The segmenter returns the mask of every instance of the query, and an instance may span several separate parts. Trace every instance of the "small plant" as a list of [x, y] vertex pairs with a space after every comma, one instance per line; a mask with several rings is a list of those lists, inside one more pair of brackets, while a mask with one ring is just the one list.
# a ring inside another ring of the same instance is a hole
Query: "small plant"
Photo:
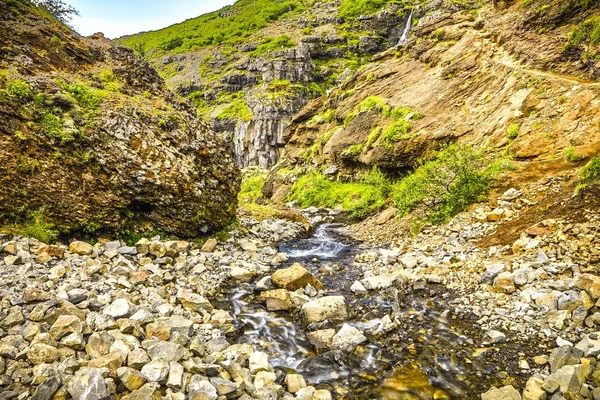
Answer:
[[373, 111], [377, 111], [385, 115], [385, 114], [389, 113], [390, 108], [385, 102], [382, 98], [375, 96], [368, 96], [358, 105], [357, 110], [358, 112]]
[[55, 35], [54, 35], [50, 38], [50, 42], [57, 47], [62, 48], [64, 48], [66, 44], [66, 42]]
[[24, 174], [29, 174], [27, 175], [33, 174], [40, 169], [40, 162], [36, 159], [31, 158], [23, 156], [19, 158], [19, 163], [17, 167], [18, 170]]
[[331, 122], [335, 119], [335, 110], [333, 109], [330, 109], [318, 114], [311, 119], [311, 123], [316, 124], [330, 123]]
[[569, 146], [565, 151], [565, 157], [567, 161], [574, 162], [580, 161], [584, 159], [586, 157], [577, 153], [574, 146]]
[[79, 105], [79, 106], [93, 111], [97, 109], [105, 98], [107, 93], [97, 89], [91, 88], [84, 84], [83, 83], [69, 84], [63, 82], [59, 82], [59, 85], [74, 97]]
[[356, 112], [352, 112], [348, 113], [344, 120], [343, 126], [345, 127], [356, 118], [357, 114]]
[[22, 222], [11, 225], [7, 227], [9, 232], [27, 237], [28, 238], [33, 238], [48, 244], [56, 239], [57, 235], [53, 224], [47, 221], [44, 208], [37, 211], [29, 212]]
[[262, 190], [266, 180], [267, 175], [263, 172], [258, 172], [258, 173], [246, 175], [242, 181], [242, 182], [238, 196], [238, 202], [241, 204], [255, 203], [258, 199], [262, 198]]
[[517, 138], [520, 130], [521, 125], [517, 123], [510, 125], [507, 130], [507, 134], [506, 135], [508, 139], [513, 140]]
[[270, 51], [284, 49], [288, 48], [292, 48], [296, 46], [296, 44], [288, 35], [283, 35], [273, 38], [266, 38], [258, 45], [256, 49], [253, 53], [255, 55], [264, 55]]

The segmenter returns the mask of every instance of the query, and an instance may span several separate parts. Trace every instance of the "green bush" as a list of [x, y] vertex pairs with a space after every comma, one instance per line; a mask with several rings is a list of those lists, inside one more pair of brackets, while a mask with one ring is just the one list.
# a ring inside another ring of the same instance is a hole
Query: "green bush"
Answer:
[[382, 180], [387, 181], [378, 169], [374, 169], [357, 183], [341, 183], [332, 181], [320, 173], [316, 172], [301, 176], [294, 184], [288, 196], [288, 200], [297, 202], [299, 206], [304, 207], [314, 206], [334, 208], [340, 206], [353, 217], [359, 218], [378, 210], [385, 204], [389, 188], [389, 184], [382, 184]]
[[88, 86], [82, 83], [69, 84], [60, 81], [59, 85], [65, 90], [73, 96], [76, 100], [79, 106], [91, 110], [96, 110], [100, 105], [107, 95], [104, 91], [88, 87]]
[[517, 138], [520, 130], [521, 125], [517, 123], [510, 125], [507, 130], [507, 135], [506, 135], [508, 139], [513, 140]]
[[6, 93], [11, 97], [16, 97], [21, 99], [25, 99], [31, 97], [32, 93], [30, 86], [26, 81], [20, 79], [16, 79], [8, 82], [6, 86]]
[[579, 24], [574, 27], [569, 36], [569, 44], [580, 44], [588, 42], [592, 45], [596, 45], [600, 43], [600, 17], [596, 16], [586, 20]]
[[24, 236], [28, 238], [33, 238], [47, 244], [51, 243], [57, 236], [57, 234], [52, 223], [48, 222], [45, 216], [45, 209], [40, 209], [40, 210], [28, 213], [26, 218], [21, 223], [17, 223], [4, 228], [5, 230], [11, 233]]
[[505, 159], [492, 163], [484, 153], [467, 146], [454, 144], [449, 146], [438, 154], [436, 158], [421, 165], [416, 171], [393, 186], [393, 200], [402, 215], [406, 215], [418, 207], [423, 206], [427, 209], [425, 220], [437, 224], [445, 222], [473, 203], [482, 200], [492, 186], [497, 175], [501, 172], [512, 167]]
[[240, 204], [255, 203], [258, 199], [262, 197], [262, 189], [265, 183], [267, 175], [262, 172], [257, 173], [244, 176], [238, 195], [238, 200]]
[[594, 183], [600, 181], [600, 155], [595, 156], [583, 169], [581, 173], [581, 181], [585, 184]]

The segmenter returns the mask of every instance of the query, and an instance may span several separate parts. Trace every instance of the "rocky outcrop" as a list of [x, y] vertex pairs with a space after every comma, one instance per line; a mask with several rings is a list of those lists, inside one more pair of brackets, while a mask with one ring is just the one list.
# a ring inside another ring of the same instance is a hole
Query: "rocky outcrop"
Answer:
[[0, 195], [0, 219], [7, 221], [24, 217], [30, 212], [39, 212], [60, 231], [129, 231], [143, 229], [164, 231], [183, 236], [193, 236], [225, 226], [235, 218], [236, 198], [240, 178], [226, 145], [205, 123], [198, 119], [192, 106], [168, 91], [161, 77], [148, 63], [136, 57], [132, 51], [104, 39], [101, 34], [85, 39], [55, 21], [43, 16], [27, 3], [1, 1], [0, 41], [2, 45], [0, 60], [0, 184], [4, 189]]
[[[412, 169], [443, 146], [458, 141], [477, 147], [509, 152], [517, 160], [552, 162], [556, 171], [570, 166], [564, 155], [569, 147], [585, 160], [600, 151], [600, 139], [596, 125], [598, 119], [596, 102], [600, 88], [593, 80], [595, 71], [572, 68], [581, 64], [564, 53], [569, 30], [593, 11], [579, 11], [556, 17], [561, 8], [557, 5], [547, 8], [548, 31], [539, 30], [531, 21], [536, 1], [525, 11], [517, 4], [507, 7], [486, 6], [476, 15], [442, 2], [428, 2], [428, 11], [413, 29], [414, 38], [393, 50], [374, 55], [375, 63], [370, 64], [328, 95], [312, 101], [295, 116], [285, 135], [286, 147], [284, 169], [332, 168], [344, 175], [376, 166], [396, 174]], [[272, 173], [275, 184], [264, 185], [274, 193], [287, 182]], [[540, 61], [540, 49], [553, 57], [545, 56], [546, 64]], [[570, 74], [564, 75], [538, 68], [546, 68]]]

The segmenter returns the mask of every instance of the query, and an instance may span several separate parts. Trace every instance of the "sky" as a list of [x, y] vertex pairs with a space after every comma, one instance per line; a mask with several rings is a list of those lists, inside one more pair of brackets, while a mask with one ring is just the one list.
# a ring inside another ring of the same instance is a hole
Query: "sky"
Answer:
[[214, 11], [234, 2], [234, 0], [62, 0], [79, 11], [80, 16], [72, 19], [71, 24], [81, 35], [88, 36], [97, 32], [103, 32], [106, 37], [113, 39], [124, 35], [163, 28], [190, 18], [196, 17], [207, 12]]

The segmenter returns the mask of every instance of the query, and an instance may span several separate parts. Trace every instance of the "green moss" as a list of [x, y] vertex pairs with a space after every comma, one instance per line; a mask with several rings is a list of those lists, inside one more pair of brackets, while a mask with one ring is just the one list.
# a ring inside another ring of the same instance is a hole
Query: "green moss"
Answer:
[[335, 110], [333, 109], [329, 109], [316, 115], [312, 118], [310, 122], [314, 124], [319, 124], [328, 123], [332, 122], [335, 118]]
[[574, 27], [569, 36], [569, 44], [573, 44], [576, 45], [584, 43], [588, 43], [592, 45], [596, 45], [600, 43], [600, 16], [595, 16], [584, 21]]
[[96, 110], [107, 96], [107, 93], [102, 90], [92, 88], [83, 83], [69, 84], [65, 82], [57, 82], [61, 87], [75, 98], [79, 106], [92, 111]]
[[251, 174], [244, 176], [240, 189], [238, 196], [238, 200], [240, 204], [244, 204], [255, 203], [258, 199], [262, 198], [262, 190], [266, 180], [267, 175], [263, 172], [256, 172], [258, 173]]
[[342, 0], [338, 10], [339, 17], [353, 19], [361, 15], [369, 15], [377, 12], [388, 4], [404, 4], [404, 2], [396, 0]]
[[48, 244], [55, 240], [57, 236], [54, 225], [48, 221], [44, 208], [27, 213], [26, 216], [16, 223], [2, 227], [2, 231], [35, 239]]
[[374, 128], [369, 135], [366, 142], [366, 148], [370, 148], [376, 143], [380, 136], [383, 130], [383, 128], [379, 126], [375, 128]]
[[380, 143], [387, 148], [392, 148], [395, 143], [401, 140], [406, 140], [410, 138], [409, 133], [412, 129], [411, 125], [408, 121], [404, 120], [399, 120], [393, 122], [383, 130], [379, 138], [379, 143]]
[[580, 177], [581, 175], [581, 180], [584, 184], [595, 183], [600, 182], [600, 155], [597, 155], [585, 166], [581, 172]]
[[382, 98], [375, 96], [368, 96], [358, 105], [357, 110], [358, 112], [373, 111], [377, 111], [385, 115], [390, 112], [390, 108]]
[[252, 121], [253, 115], [247, 104], [247, 102], [243, 99], [237, 99], [232, 102], [222, 111], [218, 114], [217, 119], [224, 120], [222, 119], [237, 120], [241, 120], [245, 122]]
[[358, 143], [360, 144], [355, 144], [350, 146], [341, 152], [341, 156], [345, 158], [353, 158], [357, 156], [362, 152], [363, 148], [363, 143]]
[[32, 96], [32, 92], [29, 83], [21, 79], [10, 79], [6, 71], [0, 79], [6, 80], [5, 85], [5, 89], [0, 90], [0, 97], [16, 98], [21, 99], [27, 99]]
[[343, 123], [344, 127], [346, 126], [356, 118], [357, 114], [357, 113], [353, 111], [353, 112], [348, 113], [345, 118]]

